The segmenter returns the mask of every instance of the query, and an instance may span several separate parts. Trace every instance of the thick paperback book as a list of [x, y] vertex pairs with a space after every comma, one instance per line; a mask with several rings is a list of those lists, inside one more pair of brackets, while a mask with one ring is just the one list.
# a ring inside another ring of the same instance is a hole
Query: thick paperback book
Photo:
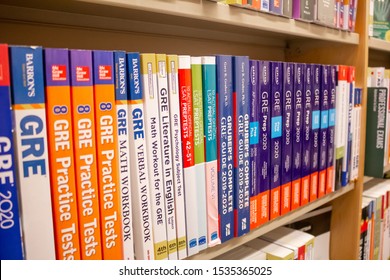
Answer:
[[122, 249], [123, 245], [122, 239], [121, 218], [121, 209], [118, 167], [117, 126], [115, 120], [116, 116], [114, 78], [114, 59], [113, 52], [109, 51], [93, 51], [93, 73], [94, 93], [95, 115], [96, 138], [99, 191], [102, 247], [103, 259], [123, 260], [123, 253]]
[[15, 156], [17, 164], [17, 182], [20, 192], [21, 219], [23, 231], [23, 240], [25, 259], [39, 259], [47, 260], [56, 258], [52, 211], [50, 177], [50, 170], [48, 160], [47, 130], [45, 104], [43, 58], [43, 52], [41, 47], [15, 46], [9, 46], [11, 77], [11, 87], [13, 110], [13, 119], [15, 123]]
[[250, 60], [250, 91], [251, 95], [250, 104], [250, 172], [250, 228], [251, 230], [259, 226], [260, 221], [259, 220], [259, 202], [258, 197], [260, 173], [258, 172], [260, 160], [259, 155], [260, 151], [259, 134], [260, 133], [259, 128], [260, 113], [259, 106], [260, 97], [259, 90], [259, 62], [256, 60]]
[[11, 108], [9, 60], [8, 45], [4, 44], [0, 44], [0, 118], [3, 122], [0, 128], [0, 190], [0, 203], [7, 206], [3, 213], [5, 217], [1, 219], [2, 225], [0, 228], [0, 260], [23, 260], [23, 255], [22, 240], [20, 224], [18, 193], [16, 173], [15, 169], [16, 165], [14, 152], [15, 150], [12, 131], [13, 127], [12, 115]]
[[271, 127], [271, 165], [270, 178], [271, 176], [270, 189], [270, 218], [271, 220], [280, 216], [281, 182], [282, 145], [283, 109], [282, 99], [283, 83], [283, 62], [271, 62]]
[[186, 213], [187, 239], [187, 249], [188, 257], [199, 252], [198, 241], [198, 213], [197, 209], [198, 205], [195, 167], [194, 148], [194, 135], [193, 112], [191, 65], [191, 56], [178, 56], [178, 62], [179, 66], [178, 70], [179, 86], [179, 92], [181, 112], [181, 130], [183, 158], [185, 191]]
[[167, 55], [167, 68], [169, 96], [169, 106], [170, 112], [172, 160], [174, 181], [174, 187], [175, 201], [177, 244], [178, 258], [183, 260], [187, 255], [186, 221], [185, 208], [185, 191], [183, 169], [183, 165], [181, 141], [181, 130], [180, 107], [179, 93], [178, 74], [178, 59], [177, 55]]
[[98, 185], [95, 129], [93, 88], [92, 71], [92, 52], [85, 50], [70, 50], [71, 103], [72, 109], [74, 153], [76, 173], [78, 213], [80, 232], [81, 258], [88, 260], [102, 260], [102, 254], [99, 196]]
[[319, 172], [318, 174], [319, 160], [319, 150], [320, 140], [319, 136], [320, 128], [320, 102], [321, 94], [320, 96], [321, 77], [322, 69], [320, 64], [314, 64], [313, 77], [312, 102], [312, 110], [311, 137], [311, 149], [310, 162], [311, 166], [310, 183], [310, 201], [316, 199], [318, 195], [318, 180]]
[[294, 72], [294, 63], [284, 63], [284, 79], [282, 103], [283, 105], [283, 119], [282, 146], [282, 159], [281, 182], [281, 215], [285, 214], [290, 211], [291, 207], [291, 189], [292, 167], [292, 142], [293, 110]]
[[168, 83], [166, 59], [166, 54], [156, 54], [156, 59], [158, 95], [160, 118], [161, 144], [162, 160], [163, 176], [164, 184], [163, 188], [165, 197], [166, 228], [168, 245], [168, 258], [171, 260], [178, 260], [177, 250], [176, 218], [174, 183], [172, 159], [171, 146], [171, 134], [170, 111], [168, 89]]
[[310, 64], [306, 64], [304, 79], [304, 94], [302, 104], [303, 108], [302, 123], [303, 127], [302, 132], [302, 159], [301, 163], [302, 165], [301, 170], [302, 184], [301, 203], [305, 204], [309, 201], [316, 200], [316, 193], [311, 188], [310, 182], [311, 168], [311, 159], [310, 155], [311, 149], [311, 137], [310, 133], [312, 121], [311, 118], [311, 100], [313, 89], [314, 74], [313, 76], [314, 65]]
[[154, 260], [154, 245], [153, 241], [151, 200], [149, 188], [148, 165], [145, 136], [145, 120], [144, 113], [142, 80], [140, 68], [140, 57], [139, 53], [127, 53], [127, 77], [130, 95], [129, 114], [130, 130], [129, 128], [130, 150], [130, 161], [136, 165], [131, 170], [131, 192], [133, 216], [133, 224], [138, 226], [133, 227], [134, 233], [134, 251], [135, 259], [140, 260]]
[[303, 111], [302, 102], [304, 87], [305, 64], [300, 64], [296, 63], [294, 71], [294, 83], [293, 106], [293, 136], [292, 177], [292, 197], [291, 208], [292, 210], [298, 208], [305, 201], [301, 193], [302, 188], [301, 177], [302, 155], [302, 115]]
[[119, 177], [120, 181], [119, 183], [121, 199], [121, 222], [122, 230], [123, 252], [123, 256], [125, 260], [134, 260], [134, 255], [133, 218], [131, 199], [131, 168], [133, 163], [130, 160], [130, 151], [129, 134], [130, 124], [128, 120], [130, 112], [129, 103], [128, 82], [126, 77], [127, 71], [126, 51], [116, 51], [114, 54], [114, 71], [115, 93], [118, 134], [117, 140], [118, 150], [118, 155]]
[[208, 246], [212, 247], [221, 243], [218, 227], [218, 173], [217, 150], [217, 130], [216, 97], [216, 58], [213, 56], [202, 57], [202, 81], [204, 97], [203, 101], [204, 125], [205, 160], [206, 184], [206, 198], [207, 220], [207, 236]]
[[143, 98], [144, 106], [146, 151], [148, 163], [148, 173], [150, 182], [149, 189], [151, 196], [152, 224], [155, 260], [163, 260], [168, 259], [168, 252], [166, 218], [166, 204], [164, 188], [163, 169], [161, 158], [162, 154], [161, 149], [160, 120], [159, 111], [159, 101], [156, 70], [156, 58], [155, 54], [150, 53], [140, 54], [141, 62], [141, 74], [143, 86]]
[[81, 258], [79, 236], [85, 237], [85, 235], [79, 233], [79, 222], [77, 208], [77, 202], [75, 164], [73, 147], [74, 145], [73, 139], [71, 101], [69, 67], [69, 55], [67, 49], [51, 49], [49, 48], [44, 50], [45, 62], [46, 102], [47, 124], [49, 160], [51, 175], [51, 187], [54, 227], [56, 250], [56, 258], [64, 260], [77, 260]]
[[207, 221], [206, 198], [205, 164], [204, 130], [203, 107], [203, 97], [202, 74], [201, 57], [191, 57], [191, 67], [192, 89], [194, 136], [194, 153], [196, 181], [198, 205], [198, 242], [199, 250], [203, 250], [207, 248]]
[[260, 97], [258, 105], [260, 113], [259, 120], [259, 140], [260, 144], [259, 159], [259, 172], [260, 174], [258, 186], [259, 200], [259, 225], [263, 224], [269, 220], [270, 198], [270, 175], [271, 166], [270, 162], [271, 154], [270, 144], [271, 138], [271, 62], [267, 61], [259, 61], [259, 87]]
[[234, 224], [234, 237], [241, 236], [249, 232], [250, 226], [250, 215], [249, 211], [250, 195], [249, 191], [250, 183], [250, 155], [249, 151], [250, 105], [250, 95], [249, 86], [250, 82], [249, 71], [249, 58], [244, 56], [233, 56], [233, 132], [234, 170], [234, 215], [235, 219]]
[[233, 238], [234, 226], [234, 214], [233, 210], [234, 198], [234, 192], [233, 185], [234, 185], [233, 154], [233, 87], [232, 56], [220, 55], [216, 56], [217, 74], [217, 121], [219, 125], [217, 129], [218, 157], [218, 184], [219, 218], [220, 233], [221, 243]]

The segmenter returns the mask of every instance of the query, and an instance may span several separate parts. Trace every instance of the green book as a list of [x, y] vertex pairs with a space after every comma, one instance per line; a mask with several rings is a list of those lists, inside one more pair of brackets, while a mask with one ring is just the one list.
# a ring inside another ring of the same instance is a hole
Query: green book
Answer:
[[364, 174], [367, 176], [381, 178], [383, 177], [384, 169], [384, 160], [386, 127], [387, 97], [387, 88], [377, 87], [369, 87], [367, 90], [367, 103], [366, 136], [366, 140], [365, 153], [366, 157], [365, 162], [365, 169]]
[[374, 5], [374, 13], [373, 32], [373, 36], [376, 38], [382, 39], [388, 41], [390, 41], [390, 1], [386, 0], [375, 0]]

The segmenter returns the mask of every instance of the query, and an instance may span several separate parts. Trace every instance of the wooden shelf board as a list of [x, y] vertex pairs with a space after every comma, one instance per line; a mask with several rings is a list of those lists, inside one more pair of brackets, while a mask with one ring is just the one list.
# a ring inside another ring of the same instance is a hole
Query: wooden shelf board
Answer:
[[350, 183], [349, 185], [339, 190], [327, 195], [308, 204], [293, 211], [274, 220], [268, 222], [262, 226], [241, 237], [234, 238], [220, 245], [213, 247], [207, 249], [195, 255], [188, 257], [187, 260], [197, 260], [212, 259], [226, 252], [244, 244], [255, 238], [256, 238], [274, 229], [284, 225], [296, 219], [304, 214], [309, 212], [337, 198], [354, 189], [354, 185]]
[[390, 53], [390, 42], [383, 40], [371, 37], [370, 37], [368, 41], [369, 49], [374, 50], [386, 52]]

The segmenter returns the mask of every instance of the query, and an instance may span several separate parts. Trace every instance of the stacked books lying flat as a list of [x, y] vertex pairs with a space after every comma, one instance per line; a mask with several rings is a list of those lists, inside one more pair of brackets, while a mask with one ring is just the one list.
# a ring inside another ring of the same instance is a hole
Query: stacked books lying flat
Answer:
[[221, 255], [214, 259], [223, 260], [313, 260], [314, 252], [314, 236], [304, 232], [286, 227], [281, 227], [274, 230], [239, 247]]
[[390, 260], [390, 182], [385, 181], [368, 189], [363, 192], [361, 224], [360, 243], [360, 260]]
[[358, 154], [353, 166], [353, 135], [358, 135], [350, 120], [354, 92], [354, 67], [251, 60], [245, 56], [201, 56], [127, 53], [123, 51], [105, 51], [75, 50], [20, 46], [2, 45], [0, 49], [1, 118], [4, 124], [0, 127], [0, 188], [2, 217], [0, 232], [0, 259], [182, 259], [247, 233], [265, 223], [347, 185], [353, 177], [353, 167], [358, 167]]
[[295, 20], [309, 22], [329, 27], [353, 32], [355, 29], [358, 0], [313, 0], [309, 1], [305, 0], [210, 0], [212, 1], [231, 5], [262, 12], [294, 19]]

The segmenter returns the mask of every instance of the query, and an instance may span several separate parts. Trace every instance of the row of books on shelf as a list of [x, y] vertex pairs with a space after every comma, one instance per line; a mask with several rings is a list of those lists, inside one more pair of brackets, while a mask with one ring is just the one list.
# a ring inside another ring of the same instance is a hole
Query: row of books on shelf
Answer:
[[367, 84], [367, 124], [371, 124], [366, 127], [366, 145], [365, 174], [367, 176], [383, 178], [387, 165], [388, 167], [390, 163], [390, 97], [389, 93], [390, 87], [390, 70], [383, 67], [368, 67]]
[[390, 41], [390, 2], [386, 0], [369, 0], [369, 36], [383, 40]]
[[302, 231], [283, 226], [271, 231], [260, 237], [256, 238], [245, 244], [215, 258], [218, 260], [314, 260], [314, 252], [315, 236]]
[[390, 260], [390, 184], [387, 180], [368, 189], [363, 192], [360, 241], [360, 259], [365, 260]]
[[236, 6], [285, 17], [307, 22], [311, 22], [329, 27], [350, 31], [355, 31], [357, 8], [358, 0], [315, 0], [311, 1], [303, 0], [281, 0], [277, 1], [271, 0], [210, 0], [212, 1]]
[[357, 176], [359, 152], [359, 122], [361, 90], [354, 87], [355, 68], [351, 66], [310, 64], [252, 60], [245, 56], [220, 55], [199, 57], [117, 51], [74, 50], [4, 45], [0, 45], [0, 116], [3, 124], [0, 128], [0, 182], [1, 208], [0, 247], [1, 259], [181, 259], [244, 234], [274, 219], [346, 185]]

